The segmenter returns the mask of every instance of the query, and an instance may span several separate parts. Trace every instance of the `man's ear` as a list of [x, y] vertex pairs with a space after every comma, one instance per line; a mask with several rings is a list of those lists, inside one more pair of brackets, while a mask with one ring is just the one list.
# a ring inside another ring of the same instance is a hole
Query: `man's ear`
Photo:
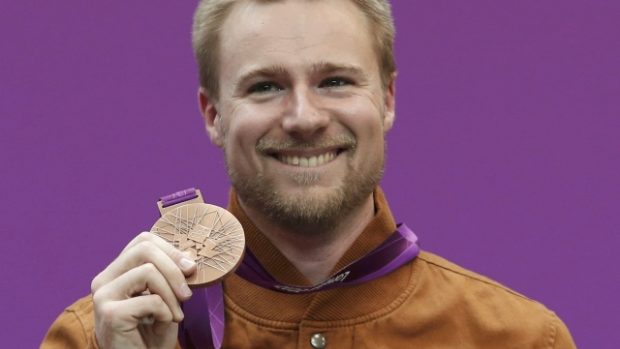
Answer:
[[214, 99], [210, 97], [207, 91], [203, 86], [198, 89], [198, 100], [200, 112], [202, 114], [206, 130], [212, 143], [219, 147], [223, 147], [223, 138], [220, 121], [220, 117], [217, 110]]
[[390, 130], [395, 120], [395, 103], [396, 83], [396, 79], [397, 73], [395, 72], [390, 76], [390, 81], [387, 86], [384, 95], [385, 110], [383, 123], [384, 129], [384, 133]]

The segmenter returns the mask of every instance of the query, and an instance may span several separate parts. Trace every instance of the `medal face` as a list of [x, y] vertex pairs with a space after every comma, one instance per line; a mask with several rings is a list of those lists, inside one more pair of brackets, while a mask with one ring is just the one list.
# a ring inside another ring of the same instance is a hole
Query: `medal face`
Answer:
[[197, 265], [197, 271], [191, 276], [187, 278], [188, 285], [193, 286], [208, 285], [221, 279], [227, 274], [234, 271], [241, 262], [245, 246], [245, 239], [241, 225], [231, 213], [220, 207], [203, 203], [190, 203], [173, 209], [161, 217], [152, 227], [151, 232], [166, 240], [179, 250], [189, 252]]

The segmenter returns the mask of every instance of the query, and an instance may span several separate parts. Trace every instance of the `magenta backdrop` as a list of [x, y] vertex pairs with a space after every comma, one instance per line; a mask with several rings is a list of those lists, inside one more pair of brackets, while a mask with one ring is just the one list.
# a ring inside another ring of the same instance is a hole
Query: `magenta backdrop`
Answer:
[[[389, 137], [388, 160], [384, 186], [397, 219], [405, 221], [420, 235], [423, 247], [497, 280], [546, 304], [564, 319], [581, 348], [618, 348], [620, 343], [618, 234], [620, 198], [620, 101], [620, 0], [421, 1], [395, 0], [393, 5], [398, 32], [396, 49], [399, 68], [397, 122]], [[156, 197], [194, 184], [202, 188], [209, 202], [226, 205], [228, 185], [220, 152], [207, 140], [196, 106], [196, 72], [190, 47], [190, 23], [195, 1], [12, 1], [0, 4], [1, 217], [2, 347], [36, 347], [53, 319], [71, 302], [89, 292], [90, 281], [136, 233], [149, 228], [157, 216]]]

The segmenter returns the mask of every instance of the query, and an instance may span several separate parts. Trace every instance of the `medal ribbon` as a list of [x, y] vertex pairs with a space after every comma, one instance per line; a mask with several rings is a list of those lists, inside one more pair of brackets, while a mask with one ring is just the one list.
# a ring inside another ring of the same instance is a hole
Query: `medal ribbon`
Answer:
[[386, 274], [396, 269], [416, 257], [420, 251], [417, 243], [417, 236], [402, 223], [381, 245], [366, 255], [343, 268], [325, 281], [315, 286], [297, 286], [280, 284], [270, 275], [251, 252], [247, 249], [241, 265], [236, 269], [236, 274], [250, 282], [265, 288], [280, 292], [295, 294], [307, 293], [326, 290], [342, 286], [350, 286], [373, 280]]
[[[302, 286], [281, 284], [272, 276], [266, 270], [251, 251], [247, 248], [243, 260], [237, 269], [236, 274], [248, 281], [261, 287], [280, 292], [292, 294], [301, 294], [322, 291], [344, 286], [351, 286], [370, 281], [390, 273], [415, 258], [420, 252], [417, 242], [418, 238], [406, 225], [400, 224], [395, 231], [379, 246], [366, 255], [344, 267], [322, 283], [312, 286]], [[224, 312], [223, 293], [221, 281], [212, 285], [194, 290], [193, 296], [181, 306], [185, 315], [184, 321], [179, 325], [179, 342], [184, 349], [220, 349], [224, 334]], [[163, 204], [169, 206], [165, 199], [168, 198], [179, 203], [196, 197], [194, 188], [181, 191], [162, 198]], [[210, 331], [204, 331], [208, 324]]]

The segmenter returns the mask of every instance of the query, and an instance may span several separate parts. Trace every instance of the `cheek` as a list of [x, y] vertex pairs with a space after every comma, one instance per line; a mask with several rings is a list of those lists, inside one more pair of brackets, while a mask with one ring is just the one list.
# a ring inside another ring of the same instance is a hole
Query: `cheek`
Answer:
[[339, 108], [338, 112], [342, 124], [352, 132], [358, 140], [358, 142], [367, 142], [369, 139], [382, 138], [383, 130], [382, 122], [384, 117], [381, 105], [376, 102], [376, 98], [368, 95], [360, 95], [348, 102], [345, 108]]
[[252, 128], [251, 124], [234, 122], [229, 125], [225, 142], [225, 147], [230, 153], [235, 155], [235, 157], [247, 157], [248, 150], [254, 149], [258, 135], [256, 128]]
[[383, 121], [384, 115], [381, 107], [372, 96], [363, 95], [358, 97], [354, 103], [350, 103], [346, 109], [340, 110], [341, 120], [342, 124], [354, 135], [357, 141], [356, 163], [355, 167], [360, 171], [366, 168], [374, 168], [381, 165], [383, 161], [385, 147]]
[[242, 162], [252, 161], [253, 154], [255, 153], [255, 147], [259, 139], [262, 137], [274, 127], [273, 117], [271, 118], [262, 111], [248, 106], [238, 105], [230, 109], [230, 112], [225, 115], [226, 120], [222, 123], [225, 130], [225, 136], [224, 145], [228, 153], [233, 154], [235, 158], [243, 158]]

